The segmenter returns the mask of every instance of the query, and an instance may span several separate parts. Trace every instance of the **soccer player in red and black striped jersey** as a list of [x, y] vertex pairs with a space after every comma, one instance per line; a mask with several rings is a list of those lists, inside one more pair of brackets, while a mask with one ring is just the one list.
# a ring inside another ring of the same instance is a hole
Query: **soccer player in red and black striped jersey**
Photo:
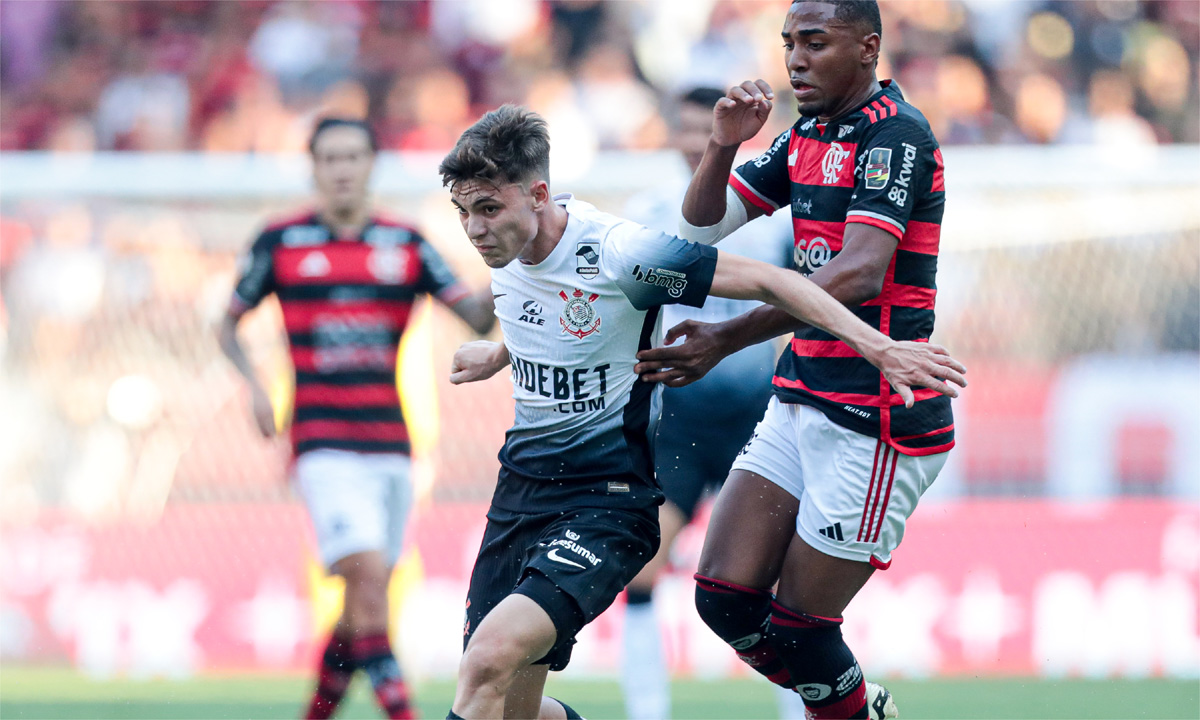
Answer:
[[[800, 693], [812, 718], [894, 718], [896, 708], [886, 689], [866, 681], [840, 630], [842, 611], [876, 569], [887, 569], [917, 501], [941, 469], [955, 438], [949, 397], [919, 389], [910, 408], [882, 376], [843, 342], [767, 306], [721, 324], [687, 322], [669, 332], [667, 342], [686, 334], [688, 343], [641, 353], [643, 379], [680, 386], [703, 374], [725, 354], [792, 330], [796, 334], [776, 366], [773, 402], [734, 466], [714, 509], [697, 576], [697, 607], [703, 619], [750, 664], [773, 681]], [[882, 28], [875, 0], [792, 2], [782, 32], [784, 55], [801, 118], [762, 155], [730, 172], [738, 145], [760, 132], [775, 96], [763, 80], [734, 87], [716, 104], [709, 146], [684, 199], [682, 237], [711, 242], [753, 218], [787, 208], [793, 221], [797, 268], [868, 323], [896, 340], [926, 342], [934, 329], [935, 279], [944, 196], [942, 155], [926, 120], [893, 82], [876, 80]]]
[[381, 216], [371, 210], [368, 189], [377, 147], [370, 127], [357, 119], [326, 118], [316, 125], [310, 144], [318, 207], [268, 226], [254, 242], [242, 262], [236, 289], [220, 329], [220, 345], [250, 386], [253, 416], [264, 437], [276, 433], [272, 406], [237, 338], [237, 324], [244, 313], [274, 293], [281, 304], [296, 379], [291, 437], [295, 454], [294, 479], [313, 522], [323, 563], [345, 579], [344, 609], [323, 655], [316, 690], [305, 717], [330, 718], [344, 694], [355, 670], [363, 670], [372, 682], [379, 703], [391, 719], [413, 717], [406, 688], [388, 639], [387, 582], [401, 549], [411, 496], [408, 434], [396, 386], [397, 349], [418, 295], [433, 295], [481, 334], [495, 324], [490, 291], [472, 295], [456, 278], [431, 245], [413, 227]]

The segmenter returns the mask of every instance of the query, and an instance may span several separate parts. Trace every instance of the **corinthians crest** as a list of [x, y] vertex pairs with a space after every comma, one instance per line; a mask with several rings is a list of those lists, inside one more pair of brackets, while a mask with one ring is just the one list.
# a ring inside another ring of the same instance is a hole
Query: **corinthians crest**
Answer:
[[565, 291], [560, 291], [559, 295], [566, 303], [559, 319], [564, 332], [581, 339], [593, 333], [598, 332], [601, 324], [601, 317], [592, 303], [599, 298], [598, 294], [592, 293], [586, 294], [581, 290], [575, 289], [570, 295]]

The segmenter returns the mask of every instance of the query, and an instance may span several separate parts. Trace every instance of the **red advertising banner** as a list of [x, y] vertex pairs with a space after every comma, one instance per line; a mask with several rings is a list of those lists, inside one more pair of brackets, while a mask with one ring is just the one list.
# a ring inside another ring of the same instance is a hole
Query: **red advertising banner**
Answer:
[[[1113, 503], [1061, 505], [1047, 502], [974, 501], [921, 505], [890, 570], [878, 572], [846, 612], [845, 632], [865, 668], [874, 675], [1009, 674], [1200, 677], [1200, 509], [1181, 503], [1127, 500]], [[314, 646], [338, 612], [338, 588], [313, 564], [307, 519], [298, 505], [211, 505], [172, 506], [156, 524], [89, 527], [47, 514], [31, 525], [0, 529], [0, 647], [6, 661], [65, 661], [95, 675], [178, 676], [204, 670], [308, 667], [315, 654]], [[393, 582], [396, 639], [405, 667], [416, 676], [451, 676], [461, 651], [462, 602], [483, 527], [485, 507], [474, 503], [425, 507], [414, 523], [409, 552]], [[655, 597], [668, 657], [674, 673], [720, 676], [747, 672], [694, 614], [690, 574], [702, 541], [701, 527], [686, 530]], [[618, 606], [582, 632], [570, 673], [613, 674], [619, 662], [621, 612]]]

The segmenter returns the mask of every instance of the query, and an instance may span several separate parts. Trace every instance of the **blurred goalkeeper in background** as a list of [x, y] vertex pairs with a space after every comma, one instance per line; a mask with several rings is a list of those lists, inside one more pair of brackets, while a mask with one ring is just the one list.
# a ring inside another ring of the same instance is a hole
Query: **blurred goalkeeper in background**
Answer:
[[295, 374], [295, 402], [290, 434], [295, 454], [294, 481], [312, 519], [322, 561], [330, 571], [346, 579], [343, 612], [324, 651], [316, 689], [305, 717], [330, 718], [344, 695], [355, 670], [362, 669], [370, 679], [380, 705], [390, 718], [413, 718], [406, 688], [388, 638], [387, 582], [401, 550], [411, 500], [409, 438], [397, 391], [396, 368], [399, 343], [418, 295], [431, 294], [481, 334], [494, 326], [491, 294], [471, 295], [425, 239], [412, 227], [374, 214], [369, 203], [368, 187], [377, 148], [371, 128], [359, 120], [328, 118], [316, 125], [310, 144], [318, 207], [267, 226], [241, 261], [236, 289], [219, 331], [220, 345], [249, 385], [254, 420], [265, 438], [276, 434], [272, 404], [238, 340], [237, 325], [243, 314], [274, 292], [280, 301]]
[[[767, 341], [731, 354], [701, 380], [682, 388], [664, 388], [662, 410], [655, 440], [656, 474], [666, 499], [659, 509], [661, 544], [658, 553], [627, 586], [621, 665], [621, 680], [628, 718], [632, 720], [659, 720], [670, 716], [669, 678], [652, 596], [659, 575], [669, 561], [676, 536], [692, 521], [705, 493], [717, 490], [725, 480], [734, 459], [763, 415], [771, 395], [771, 381], [778, 348]], [[680, 153], [692, 174], [696, 171], [706, 149], [713, 122], [713, 108], [726, 92], [720, 88], [697, 87], [680, 96], [665, 113], [670, 123], [671, 144]], [[721, 241], [720, 249], [777, 266], [791, 267], [794, 236], [790, 219], [781, 212], [735, 232]], [[665, 184], [631, 198], [623, 216], [671, 236], [677, 233], [688, 179]], [[709, 296], [701, 308], [665, 304], [662, 309], [663, 328], [672, 328], [688, 320], [715, 323], [729, 320], [755, 308], [759, 303]], [[804, 707], [796, 692], [779, 693], [783, 717], [804, 720]]]

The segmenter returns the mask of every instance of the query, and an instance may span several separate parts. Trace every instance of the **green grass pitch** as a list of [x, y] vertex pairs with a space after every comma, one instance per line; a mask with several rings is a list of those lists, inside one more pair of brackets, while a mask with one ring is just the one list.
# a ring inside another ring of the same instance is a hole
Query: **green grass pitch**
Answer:
[[[207, 676], [184, 681], [93, 681], [66, 670], [20, 668], [0, 667], [0, 718], [6, 720], [139, 719], [297, 718], [309, 693], [310, 680], [292, 675]], [[1200, 682], [1161, 680], [1123, 681], [965, 680], [938, 679], [921, 681], [887, 681], [896, 698], [903, 720], [942, 719], [1069, 719], [1121, 718], [1149, 720], [1200, 719]], [[764, 683], [751, 680], [719, 681], [685, 680], [673, 685], [675, 718], [776, 718], [774, 695]], [[552, 677], [547, 692], [566, 701], [591, 720], [623, 718], [623, 706], [616, 682], [561, 680]], [[423, 718], [444, 718], [454, 691], [450, 682], [435, 682], [418, 685], [414, 692]], [[379, 718], [363, 678], [358, 678], [338, 718]]]

